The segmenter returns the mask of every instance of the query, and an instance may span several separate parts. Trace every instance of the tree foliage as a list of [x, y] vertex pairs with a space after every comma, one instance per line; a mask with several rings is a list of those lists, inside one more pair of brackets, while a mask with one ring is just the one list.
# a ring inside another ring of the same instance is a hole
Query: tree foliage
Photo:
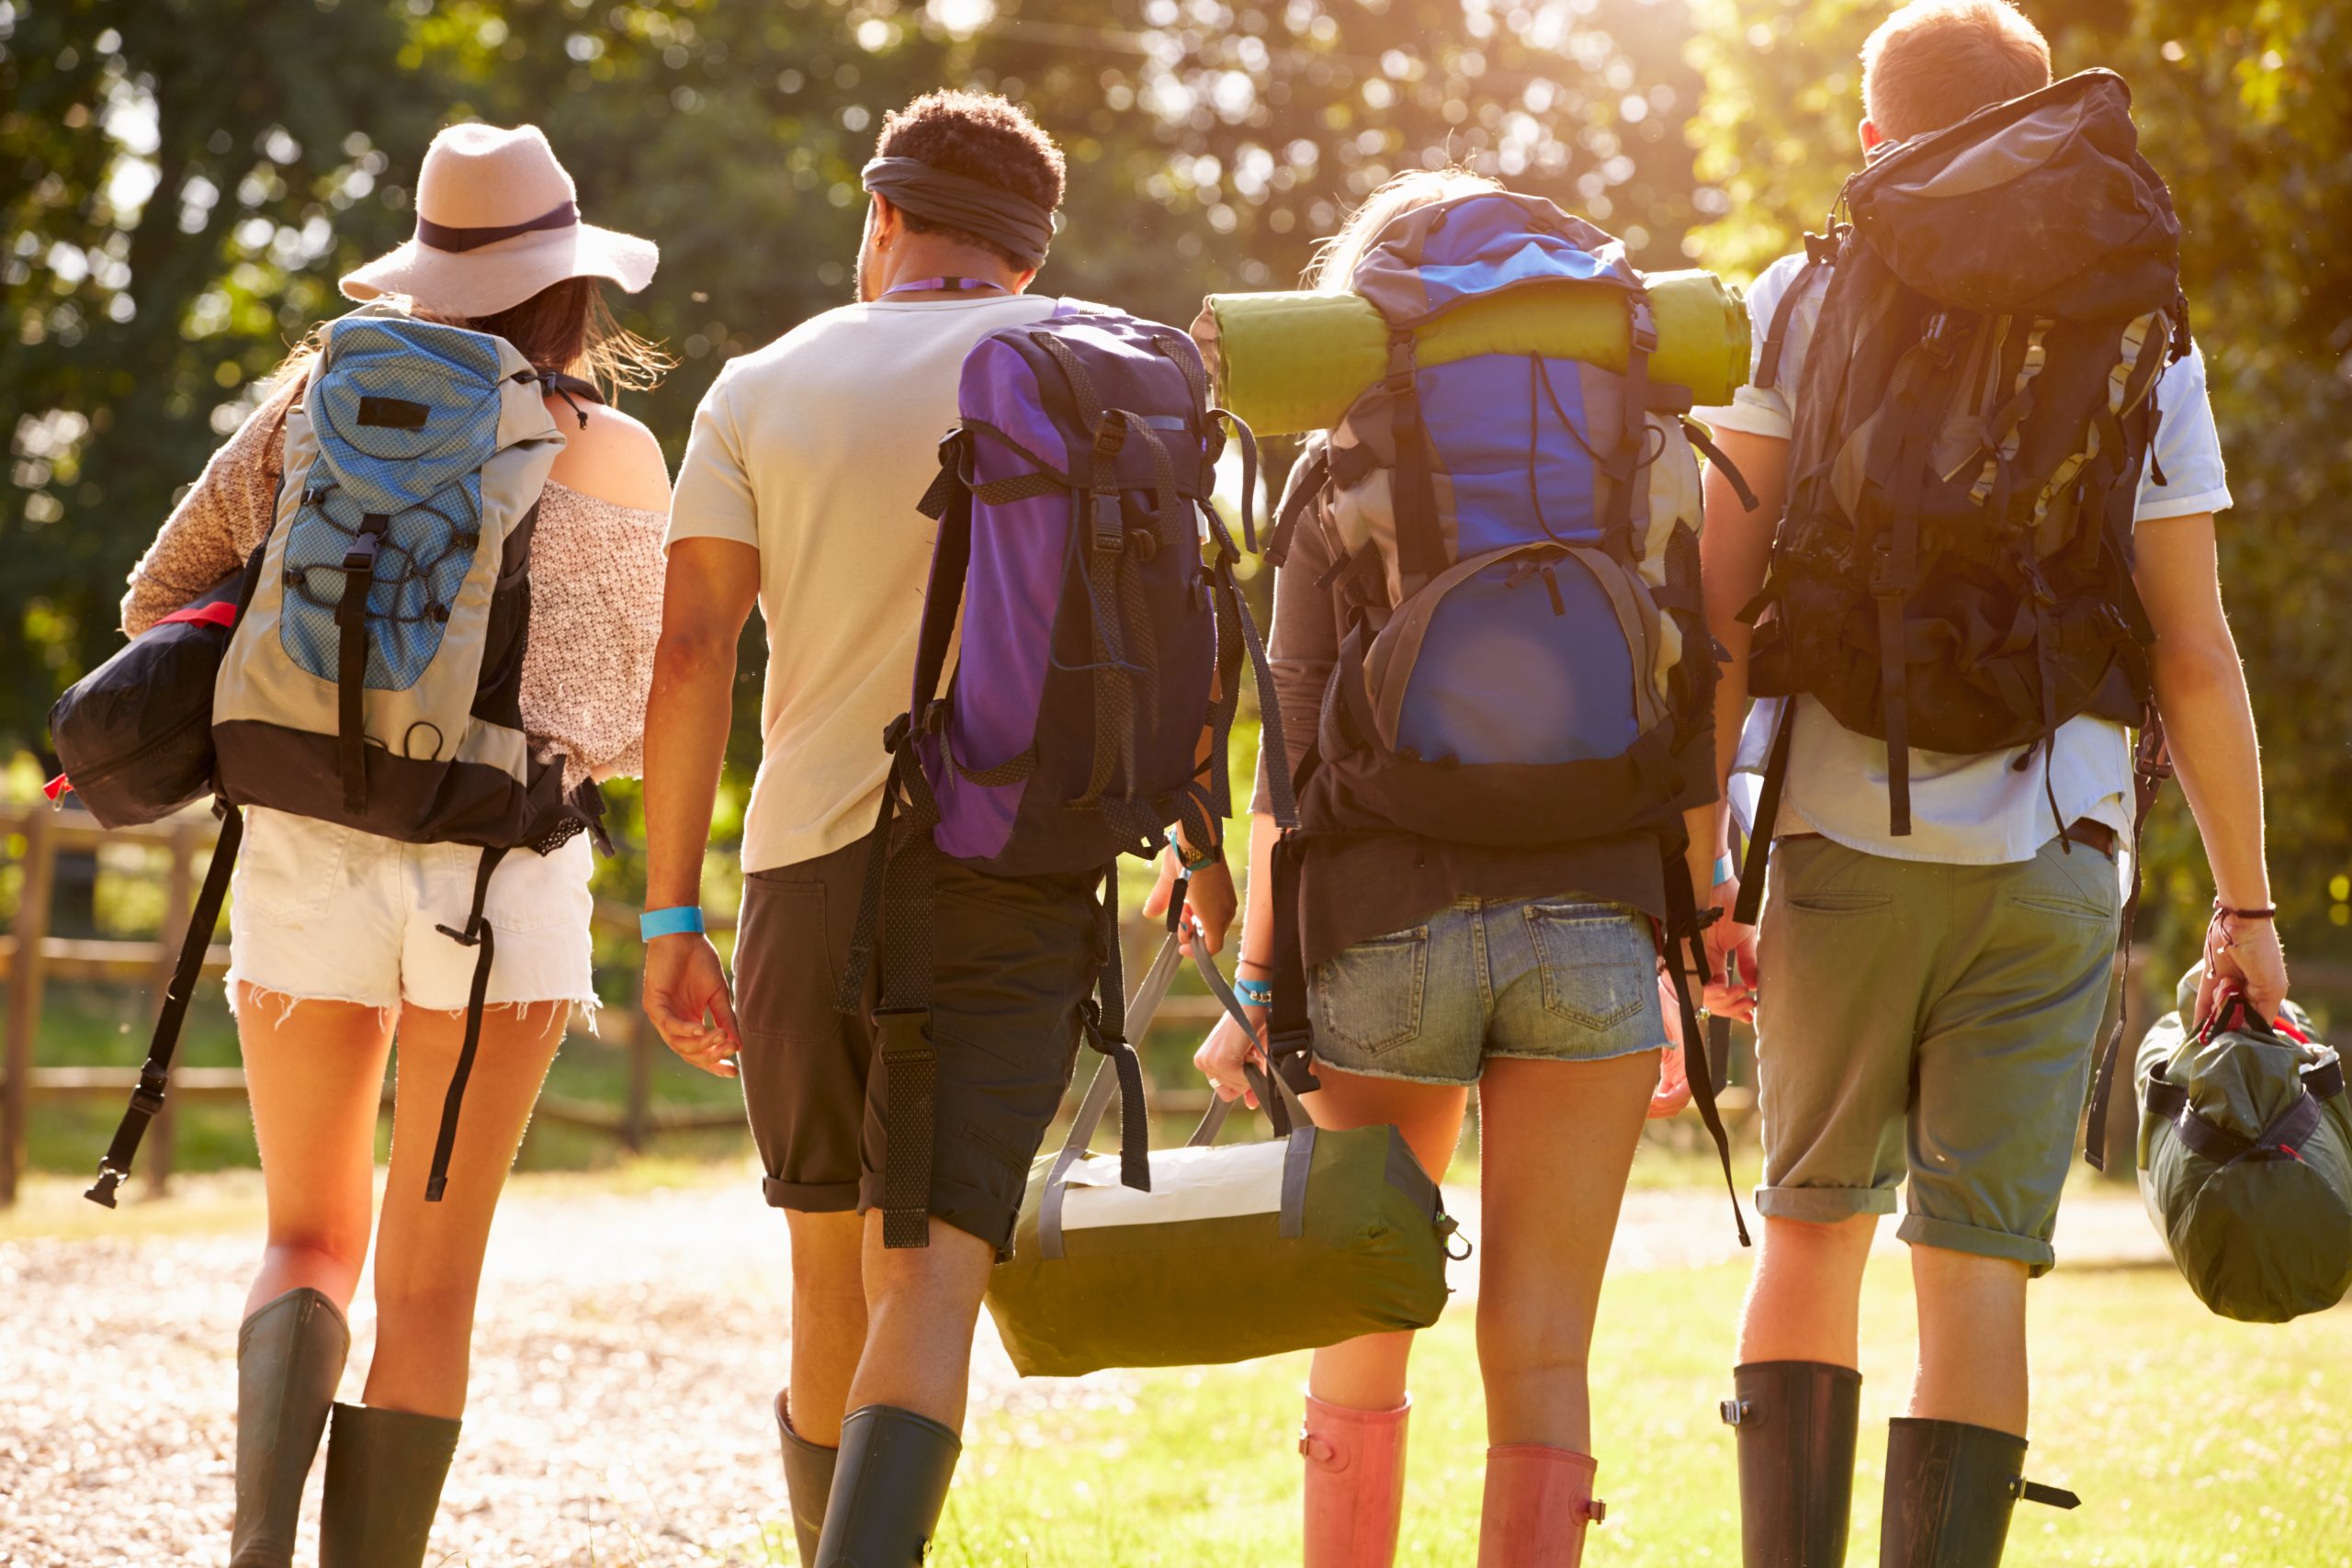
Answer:
[[[2352, 919], [2352, 653], [2338, 615], [2352, 595], [2352, 559], [2335, 546], [2352, 472], [2345, 380], [2352, 363], [2352, 78], [2341, 66], [2352, 40], [2352, 15], [2322, 0], [2029, 0], [2025, 8], [2051, 38], [2059, 73], [2105, 65], [2132, 85], [2143, 152], [2168, 182], [2183, 224], [2183, 280], [2204, 353], [2235, 505], [2222, 520], [2222, 578], [2262, 732], [2277, 898], [2303, 944]], [[1692, 237], [1712, 265], [1751, 273], [1816, 228], [1857, 159], [1860, 42], [1889, 6], [1868, 0], [1697, 0], [1691, 56], [1707, 83], [1693, 130], [1699, 176], [1721, 189], [1723, 213]], [[2166, 949], [2190, 952], [2211, 890], [2193, 826], [2176, 792], [2151, 832], [2150, 863]]]

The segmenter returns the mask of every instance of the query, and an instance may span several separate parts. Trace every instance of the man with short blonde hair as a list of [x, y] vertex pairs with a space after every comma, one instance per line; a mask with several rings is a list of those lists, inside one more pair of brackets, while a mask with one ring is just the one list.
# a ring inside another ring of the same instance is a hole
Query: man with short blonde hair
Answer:
[[2046, 85], [2051, 79], [2050, 48], [2038, 28], [2007, 0], [1920, 0], [1897, 9], [1871, 34], [1862, 48], [1863, 101], [1870, 123], [1887, 140], [1903, 141], [1957, 122], [1979, 107], [2019, 96]]
[[[2215, 513], [2232, 504], [2199, 355], [2186, 340], [2168, 202], [2145, 164], [2086, 152], [2058, 196], [1984, 197], [1988, 186], [1947, 179], [1945, 196], [1985, 202], [1995, 246], [1973, 252], [1876, 206], [1890, 185], [1916, 191], [2022, 125], [2027, 141], [2065, 111], [2122, 113], [2111, 78], [2049, 87], [2048, 50], [2030, 21], [1998, 0], [1920, 0], [1888, 17], [1865, 47], [1864, 157], [1887, 178], [1849, 186], [1860, 228], [1772, 264], [1750, 290], [1756, 373], [1729, 407], [1698, 411], [1756, 497], [1744, 504], [1720, 466], [1708, 473], [1702, 575], [1710, 628], [1729, 655], [1715, 698], [1727, 797], [1758, 795], [1749, 827], [1773, 849], [1758, 928], [1731, 927], [1727, 1010], [1756, 1010], [1764, 1226], [1724, 1417], [1736, 1430], [1746, 1568], [1836, 1568], [1844, 1562], [1859, 1435], [1859, 1290], [1879, 1220], [1901, 1208], [1919, 1315], [1917, 1376], [1888, 1436], [1880, 1568], [1995, 1568], [2018, 1499], [2072, 1505], [2072, 1495], [2027, 1483], [2027, 1281], [2052, 1267], [2054, 1225], [2125, 918], [2119, 853], [2137, 850], [2130, 719], [2152, 698], [2205, 844], [2217, 894], [2199, 1016], [2230, 987], [2268, 1018], [2288, 987], [2267, 876], [2256, 729], [2217, 581]], [[2015, 248], [2067, 273], [2075, 293], [2018, 314], [1963, 307], [1955, 277], [2004, 302], [2000, 224], [2014, 219]], [[2064, 695], [2057, 670], [2086, 646], [2109, 651], [2088, 701]], [[2106, 230], [2080, 198], [2098, 176], [2144, 220]], [[1969, 704], [2011, 716], [2033, 707], [2032, 744], [2004, 744], [1999, 721], [1967, 728]], [[2064, 610], [2121, 633], [2111, 644], [2066, 643], [2049, 630]], [[1936, 135], [1994, 106], [2032, 96], [1956, 151]], [[2002, 546], [2046, 523], [2061, 540], [2047, 556]], [[1912, 743], [1934, 725], [1983, 742], [1931, 750]], [[2143, 238], [2121, 264], [2110, 231]], [[2128, 298], [2130, 330], [2099, 312]]]

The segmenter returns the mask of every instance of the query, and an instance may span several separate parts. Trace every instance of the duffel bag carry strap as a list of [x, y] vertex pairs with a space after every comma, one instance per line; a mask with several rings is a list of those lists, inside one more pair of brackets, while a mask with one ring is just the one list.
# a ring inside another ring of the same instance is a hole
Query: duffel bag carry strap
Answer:
[[201, 886], [136, 1088], [111, 1143], [99, 1162], [96, 1181], [85, 1194], [90, 1201], [111, 1209], [117, 1206], [115, 1192], [128, 1175], [148, 1127], [164, 1106], [170, 1067], [226, 896], [244, 829], [240, 809], [223, 801], [219, 804], [221, 825], [205, 879]]
[[2187, 1148], [2217, 1165], [2224, 1166], [2246, 1159], [2301, 1158], [2297, 1149], [2321, 1123], [2325, 1101], [2344, 1094], [2346, 1083], [2341, 1058], [2332, 1055], [2301, 1069], [2302, 1094], [2252, 1139], [2211, 1121], [2198, 1111], [2186, 1089], [2166, 1077], [2161, 1063], [2152, 1068], [2144, 1100], [2148, 1112], [2172, 1124]]

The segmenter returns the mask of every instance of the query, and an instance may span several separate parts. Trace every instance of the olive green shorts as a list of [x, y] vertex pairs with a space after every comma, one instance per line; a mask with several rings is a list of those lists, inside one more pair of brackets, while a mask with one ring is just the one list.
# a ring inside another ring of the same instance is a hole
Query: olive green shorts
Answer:
[[2121, 907], [2117, 862], [2098, 851], [2053, 840], [2031, 862], [1982, 866], [1911, 862], [1864, 853], [1817, 836], [1799, 836], [1775, 843], [1761, 924], [1758, 1055], [1766, 1170], [1756, 1201], [1765, 1215], [1818, 1224], [1895, 1212], [1895, 1187], [1909, 1178], [1902, 1240], [2026, 1263], [2037, 1276], [2055, 1261], [2051, 1240], [2107, 998]]

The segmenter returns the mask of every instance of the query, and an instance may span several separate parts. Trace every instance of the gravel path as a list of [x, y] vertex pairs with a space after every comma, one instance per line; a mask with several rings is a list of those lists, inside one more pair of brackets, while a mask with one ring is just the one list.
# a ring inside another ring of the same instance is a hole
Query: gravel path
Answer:
[[[472, 1411], [435, 1540], [443, 1562], [485, 1565], [767, 1564], [792, 1562], [766, 1400], [780, 1378], [786, 1278], [782, 1227], [748, 1180], [619, 1195], [571, 1180], [522, 1179], [510, 1197], [492, 1249], [474, 1360]], [[233, 1326], [255, 1256], [251, 1229], [228, 1234], [0, 1243], [0, 1566], [225, 1562], [233, 1444]], [[1616, 1254], [1620, 1268], [1655, 1270], [1718, 1261], [1736, 1252], [1717, 1194], [1639, 1190], [1630, 1195]], [[2072, 1202], [2058, 1244], [2069, 1260], [2138, 1260], [2161, 1254], [2135, 1200], [2100, 1195]], [[982, 1327], [974, 1407], [1012, 1410], [1120, 1398], [1124, 1375], [1021, 1384], [986, 1326]], [[372, 1342], [373, 1320], [363, 1282], [345, 1394], [355, 1397]], [[315, 1561], [308, 1525], [300, 1561]]]

